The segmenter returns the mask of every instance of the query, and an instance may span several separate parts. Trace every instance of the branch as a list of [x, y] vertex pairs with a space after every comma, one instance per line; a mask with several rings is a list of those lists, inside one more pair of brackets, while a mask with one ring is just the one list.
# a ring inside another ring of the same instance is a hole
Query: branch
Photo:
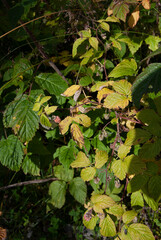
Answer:
[[47, 178], [49, 179], [44, 179], [34, 180], [22, 182], [17, 183], [6, 186], [0, 188], [0, 192], [2, 190], [4, 190], [16, 187], [23, 186], [27, 185], [34, 184], [44, 183], [50, 181], [55, 181], [59, 179], [55, 178]]

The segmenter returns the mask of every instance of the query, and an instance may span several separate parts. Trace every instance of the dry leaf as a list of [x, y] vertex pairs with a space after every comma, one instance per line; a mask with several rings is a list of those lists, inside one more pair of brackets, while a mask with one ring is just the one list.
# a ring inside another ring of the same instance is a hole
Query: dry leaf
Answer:
[[78, 146], [82, 149], [82, 148], [84, 144], [84, 138], [82, 133], [78, 125], [76, 124], [72, 124], [70, 130], [74, 141], [75, 140], [77, 142]]
[[73, 85], [68, 88], [66, 90], [63, 94], [60, 95], [64, 96], [69, 97], [74, 95], [80, 88], [82, 86], [77, 85]]
[[69, 127], [72, 122], [72, 117], [69, 116], [67, 117], [59, 123], [59, 126], [61, 134], [63, 134], [63, 135], [68, 131]]
[[148, 0], [142, 0], [142, 5], [145, 9], [149, 10], [151, 6], [150, 5], [150, 1]]
[[139, 6], [137, 6], [134, 11], [131, 15], [128, 21], [128, 24], [130, 28], [133, 28], [137, 23], [139, 19], [139, 13], [140, 15]]

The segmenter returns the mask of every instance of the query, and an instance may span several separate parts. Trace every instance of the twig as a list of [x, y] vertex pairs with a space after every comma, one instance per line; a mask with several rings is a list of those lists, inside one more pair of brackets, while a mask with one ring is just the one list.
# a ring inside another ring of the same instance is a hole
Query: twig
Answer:
[[59, 179], [55, 178], [47, 178], [49, 179], [44, 179], [34, 180], [22, 182], [17, 183], [6, 186], [0, 188], [0, 192], [2, 190], [4, 190], [16, 187], [28, 185], [33, 184], [37, 184], [44, 183], [50, 181], [55, 181]]

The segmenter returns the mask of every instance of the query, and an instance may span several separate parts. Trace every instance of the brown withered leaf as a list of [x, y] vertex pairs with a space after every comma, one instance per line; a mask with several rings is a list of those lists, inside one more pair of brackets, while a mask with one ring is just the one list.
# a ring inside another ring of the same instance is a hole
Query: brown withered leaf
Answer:
[[82, 149], [82, 148], [84, 144], [84, 138], [82, 133], [78, 125], [74, 123], [73, 125], [72, 123], [70, 130], [74, 141], [76, 141], [79, 147]]
[[142, 5], [145, 9], [149, 10], [151, 6], [150, 3], [150, 1], [148, 0], [142, 0]]
[[140, 16], [139, 17], [140, 11], [139, 10], [139, 6], [137, 6], [134, 11], [131, 15], [128, 21], [128, 24], [130, 28], [136, 27], [134, 26], [136, 25], [138, 21]]
[[72, 117], [69, 116], [67, 117], [59, 123], [59, 126], [61, 134], [63, 135], [68, 131], [69, 127], [72, 122]]

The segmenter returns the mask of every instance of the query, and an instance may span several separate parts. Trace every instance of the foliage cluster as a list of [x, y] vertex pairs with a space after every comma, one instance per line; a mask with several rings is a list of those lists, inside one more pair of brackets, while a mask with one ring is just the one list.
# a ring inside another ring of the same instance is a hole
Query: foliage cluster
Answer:
[[[54, 1], [22, 0], [17, 2], [2, 1], [1, 19], [2, 25], [0, 31], [1, 36], [0, 71], [2, 84], [0, 88], [1, 106], [0, 126], [1, 130], [0, 150], [1, 190], [5, 190], [12, 187], [11, 182], [21, 182], [18, 186], [33, 183], [40, 183], [51, 181], [49, 185], [37, 188], [34, 199], [39, 189], [43, 192], [43, 198], [36, 204], [46, 210], [46, 217], [58, 209], [65, 208], [70, 209], [70, 215], [75, 217], [77, 222], [80, 217], [73, 214], [70, 202], [76, 204], [76, 208], [81, 214], [84, 204], [83, 225], [90, 230], [99, 229], [100, 235], [116, 240], [152, 239], [159, 238], [160, 221], [156, 219], [155, 223], [156, 231], [153, 223], [150, 227], [140, 216], [146, 205], [155, 212], [159, 210], [161, 195], [161, 84], [161, 63], [160, 58], [161, 26], [160, 1], [139, 0], [101, 1], [97, 0], [61, 1]], [[58, 234], [57, 228], [62, 220], [56, 217], [51, 217], [51, 226], [47, 230], [54, 235]], [[24, 226], [30, 224], [27, 213], [24, 217]], [[12, 191], [13, 195], [20, 201], [16, 191]], [[21, 27], [15, 28], [19, 22]], [[25, 195], [28, 188], [24, 187]]]

